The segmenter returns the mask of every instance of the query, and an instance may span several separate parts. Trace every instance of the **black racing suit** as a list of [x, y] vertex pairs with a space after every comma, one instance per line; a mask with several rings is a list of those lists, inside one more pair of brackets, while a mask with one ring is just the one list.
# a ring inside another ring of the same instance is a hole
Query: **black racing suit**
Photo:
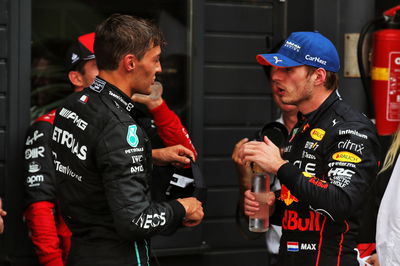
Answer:
[[299, 114], [299, 121], [292, 132], [289, 142], [284, 151], [284, 158], [290, 162], [283, 165], [278, 171], [277, 175], [282, 184], [282, 188], [277, 201], [277, 210], [276, 215], [281, 215], [283, 233], [280, 245], [280, 265], [289, 265], [354, 266], [358, 265], [354, 249], [357, 245], [356, 241], [358, 232], [360, 210], [368, 189], [377, 172], [380, 148], [374, 126], [366, 117], [353, 109], [339, 98], [334, 91], [318, 109], [311, 113], [306, 115]]
[[149, 260], [149, 238], [158, 233], [176, 228], [181, 223], [185, 213], [184, 207], [176, 201], [156, 203], [151, 201], [150, 192], [150, 180], [152, 168], [151, 145], [148, 137], [138, 122], [140, 114], [130, 99], [118, 89], [100, 78], [96, 78], [93, 84], [81, 92], [71, 95], [57, 111], [52, 138], [52, 147], [54, 152], [57, 184], [59, 190], [61, 211], [66, 223], [72, 232], [71, 248], [68, 260], [69, 265], [147, 265]]

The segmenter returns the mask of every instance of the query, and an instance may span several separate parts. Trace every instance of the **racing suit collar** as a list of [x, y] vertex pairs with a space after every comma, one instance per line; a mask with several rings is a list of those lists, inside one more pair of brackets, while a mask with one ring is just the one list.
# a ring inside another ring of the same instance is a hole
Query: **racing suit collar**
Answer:
[[310, 113], [306, 114], [302, 114], [299, 112], [301, 116], [311, 124], [315, 123], [324, 112], [335, 102], [340, 99], [337, 93], [336, 94], [336, 90], [333, 90], [332, 92], [324, 102], [315, 110]]

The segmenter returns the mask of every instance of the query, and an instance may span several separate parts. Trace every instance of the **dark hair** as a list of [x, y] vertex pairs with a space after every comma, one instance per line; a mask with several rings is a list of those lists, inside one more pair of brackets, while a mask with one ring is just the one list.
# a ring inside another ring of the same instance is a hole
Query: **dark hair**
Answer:
[[[329, 71], [326, 71], [326, 79], [324, 84], [327, 89], [330, 90], [334, 90], [338, 88], [339, 84], [339, 78], [338, 73], [333, 72]], [[307, 68], [307, 75], [309, 76], [317, 70], [318, 68], [311, 66], [305, 65]]]
[[81, 75], [85, 75], [86, 72], [84, 67], [88, 61], [89, 60], [81, 60], [79, 63], [70, 70], [68, 71], [76, 71], [80, 73]]
[[129, 15], [113, 14], [99, 25], [97, 25], [94, 46], [94, 50], [96, 55], [97, 65], [99, 70], [113, 70], [117, 69], [119, 62], [126, 54], [134, 54], [139, 61], [148, 50], [156, 46], [163, 46], [165, 43], [162, 33], [154, 24], [146, 20], [134, 17]]

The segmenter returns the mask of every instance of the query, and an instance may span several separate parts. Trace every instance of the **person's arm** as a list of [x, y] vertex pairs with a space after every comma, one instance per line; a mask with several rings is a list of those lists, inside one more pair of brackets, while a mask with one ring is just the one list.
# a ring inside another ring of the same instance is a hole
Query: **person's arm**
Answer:
[[373, 266], [380, 266], [379, 259], [377, 253], [375, 253], [371, 255], [371, 257], [366, 260], [366, 262]]
[[[108, 123], [100, 139], [99, 139], [95, 157], [101, 174], [103, 179], [104, 189], [111, 212], [114, 218], [116, 231], [122, 238], [130, 240], [141, 239], [150, 237], [158, 233], [176, 228], [182, 224], [184, 218], [186, 218], [195, 224], [202, 220], [203, 214], [201, 203], [194, 198], [157, 203], [151, 201], [148, 179], [152, 166], [150, 146], [144, 138], [144, 133], [141, 128], [135, 125], [118, 123]], [[136, 126], [135, 136], [134, 134], [135, 141], [128, 143], [127, 136], [128, 128]]]
[[62, 252], [57, 232], [57, 225], [55, 219], [55, 204], [54, 169], [52, 155], [49, 143], [52, 129], [52, 116], [42, 116], [37, 122], [33, 124], [29, 130], [25, 145], [25, 201], [27, 207], [24, 212], [24, 217], [30, 233], [30, 236], [34, 245], [40, 264], [50, 266], [63, 265]]
[[182, 124], [179, 118], [168, 106], [161, 96], [157, 98], [153, 98], [148, 96], [144, 96], [139, 94], [135, 94], [131, 97], [133, 101], [138, 102], [145, 105], [153, 116], [154, 122], [157, 127], [157, 132], [166, 147], [171, 146], [178, 145], [182, 145], [192, 151], [194, 155], [193, 160], [195, 160], [197, 155], [196, 149], [193, 145], [189, 135], [186, 129]]
[[170, 110], [165, 101], [161, 101], [163, 102], [157, 107], [149, 110], [153, 116], [155, 124], [156, 124], [158, 133], [161, 138], [166, 146], [171, 146], [180, 144], [191, 150], [196, 157], [197, 155], [196, 150], [191, 141], [189, 134], [186, 129], [182, 124], [178, 116], [171, 110]]
[[41, 201], [30, 204], [23, 214], [30, 233], [30, 236], [35, 247], [35, 250], [41, 265], [52, 266], [63, 266], [62, 251], [60, 246], [54, 214], [54, 203], [47, 201]]
[[152, 149], [152, 155], [154, 164], [157, 165], [161, 166], [171, 164], [180, 166], [190, 164], [190, 159], [188, 158], [194, 158], [195, 155], [192, 151], [181, 145], [174, 145], [176, 146], [171, 146], [164, 148], [156, 149]]

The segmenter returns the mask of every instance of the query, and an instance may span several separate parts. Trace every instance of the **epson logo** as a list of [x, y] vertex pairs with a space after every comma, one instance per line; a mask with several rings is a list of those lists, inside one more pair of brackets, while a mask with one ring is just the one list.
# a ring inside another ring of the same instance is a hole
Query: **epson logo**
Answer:
[[305, 58], [307, 61], [311, 61], [316, 62], [320, 64], [325, 65], [327, 64], [327, 61], [323, 60], [318, 57], [313, 57], [308, 54], [305, 57]]
[[88, 124], [87, 122], [80, 118], [79, 117], [76, 113], [69, 110], [65, 108], [62, 108], [59, 114], [61, 116], [67, 118], [65, 119], [70, 119], [74, 122], [73, 123], [77, 125], [77, 127], [83, 130], [85, 130]]

